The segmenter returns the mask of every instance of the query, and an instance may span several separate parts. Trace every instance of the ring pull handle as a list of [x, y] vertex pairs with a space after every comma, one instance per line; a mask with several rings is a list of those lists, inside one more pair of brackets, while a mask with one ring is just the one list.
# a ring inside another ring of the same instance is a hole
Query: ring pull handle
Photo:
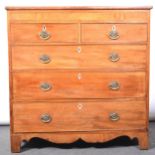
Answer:
[[40, 120], [44, 123], [50, 123], [52, 121], [52, 117], [48, 114], [42, 114], [40, 118]]
[[118, 121], [120, 118], [119, 114], [115, 112], [111, 113], [110, 112], [109, 119], [112, 121]]
[[109, 88], [112, 90], [119, 90], [120, 88], [120, 84], [116, 81], [112, 81], [111, 83], [110, 81]]
[[43, 91], [48, 91], [52, 89], [52, 85], [46, 82], [40, 84], [40, 89]]
[[109, 59], [111, 62], [115, 62], [119, 61], [120, 57], [119, 54], [118, 54], [114, 52], [113, 52], [109, 55]]
[[51, 37], [50, 33], [46, 31], [46, 26], [44, 24], [42, 27], [42, 30], [39, 34], [40, 38], [43, 40], [47, 40]]
[[40, 62], [44, 64], [47, 64], [51, 62], [51, 60], [50, 56], [43, 54], [45, 55], [41, 55], [39, 58]]
[[113, 24], [112, 29], [109, 33], [109, 38], [112, 40], [117, 40], [119, 38], [119, 34], [117, 30], [115, 24], [114, 26]]

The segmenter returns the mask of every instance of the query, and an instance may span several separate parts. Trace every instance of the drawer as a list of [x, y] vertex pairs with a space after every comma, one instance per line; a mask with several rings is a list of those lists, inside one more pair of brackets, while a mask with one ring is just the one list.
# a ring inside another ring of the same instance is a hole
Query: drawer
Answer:
[[26, 102], [25, 104], [21, 103], [13, 104], [13, 126], [14, 132], [50, 132], [73, 131], [88, 131], [99, 130], [110, 129], [114, 130], [119, 129], [117, 130], [137, 129], [144, 128], [146, 125], [146, 108], [145, 101], [141, 100], [135, 100], [129, 99], [131, 100], [127, 100], [97, 101], [96, 102], [90, 101], [72, 101], [74, 102], [66, 101], [62, 102], [44, 103], [46, 102], [28, 103]]
[[65, 98], [108, 98], [131, 97], [145, 97], [145, 82], [146, 80], [144, 72], [136, 72], [120, 73], [122, 72], [116, 73], [93, 72], [64, 71], [40, 71], [36, 72], [32, 71], [33, 72], [13, 72], [13, 95], [14, 99], [42, 99]]
[[12, 42], [15, 43], [54, 43], [74, 43], [78, 42], [78, 25], [76, 24], [45, 24], [47, 25], [39, 24], [12, 24], [11, 27], [11, 32]]
[[127, 22], [131, 23], [135, 22], [140, 23], [147, 23], [148, 21], [148, 16], [149, 12], [148, 11], [143, 9], [143, 8], [138, 10], [134, 9], [135, 10], [127, 9], [128, 10], [118, 9], [113, 10], [111, 9], [104, 9], [106, 10], [98, 9], [82, 9], [80, 8], [76, 10], [75, 9], [57, 10], [50, 10], [52, 9], [46, 10], [42, 10], [44, 9], [38, 10], [17, 10], [9, 11], [9, 19], [10, 23], [20, 22], [32, 22], [32, 21], [37, 23], [52, 22], [71, 22], [73, 21], [78, 23], [79, 21], [82, 22], [91, 22], [89, 23], [95, 22], [99, 22], [104, 23], [102, 22], [108, 23], [106, 22], [113, 23], [129, 23]]
[[82, 35], [82, 42], [85, 43], [133, 43], [146, 42], [147, 40], [147, 24], [82, 24], [82, 29], [81, 27]]
[[[93, 69], [116, 70], [144, 70], [146, 66], [146, 46], [144, 45], [112, 45], [114, 46], [108, 45], [92, 45], [86, 46], [88, 45], [82, 46], [16, 46], [12, 47], [12, 66], [14, 70], [27, 69]], [[138, 59], [134, 56], [138, 54]]]

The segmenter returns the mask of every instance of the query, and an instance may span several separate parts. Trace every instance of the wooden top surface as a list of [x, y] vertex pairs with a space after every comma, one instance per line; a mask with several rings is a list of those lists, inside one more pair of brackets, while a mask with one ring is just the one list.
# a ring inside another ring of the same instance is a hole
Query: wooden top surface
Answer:
[[20, 6], [21, 7], [13, 6], [8, 6], [7, 5], [6, 10], [149, 10], [153, 8], [152, 6], [142, 6], [126, 7], [128, 6], [122, 7], [123, 6], [119, 7], [118, 5], [118, 7], [114, 6], [115, 7], [109, 6], [57, 6], [45, 7], [47, 6], [43, 7], [32, 7], [34, 6], [30, 7]]

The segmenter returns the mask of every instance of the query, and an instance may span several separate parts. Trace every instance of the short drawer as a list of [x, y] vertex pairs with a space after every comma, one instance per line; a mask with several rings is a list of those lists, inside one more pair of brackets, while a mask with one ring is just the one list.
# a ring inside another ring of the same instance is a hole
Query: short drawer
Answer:
[[35, 71], [29, 72], [13, 72], [13, 95], [14, 99], [41, 99], [64, 98], [108, 98], [131, 97], [145, 97], [145, 82], [146, 80], [144, 72], [136, 72], [120, 73], [122, 72], [116, 73], [93, 72], [64, 71]]
[[133, 43], [146, 42], [147, 40], [147, 24], [82, 24], [82, 35], [81, 39], [83, 43]]
[[76, 24], [45, 24], [47, 25], [41, 24], [12, 24], [11, 27], [11, 32], [12, 42], [15, 43], [54, 43], [74, 43], [78, 42], [78, 25]]
[[80, 46], [13, 46], [12, 49], [12, 64], [13, 70], [32, 69], [94, 69], [115, 70], [113, 71], [120, 70], [134, 70], [132, 71], [139, 70], [144, 70], [146, 66], [146, 46], [144, 45], [89, 45], [85, 45]]
[[78, 101], [78, 100], [70, 102], [70, 101], [48, 103], [44, 102], [30, 103], [25, 102], [25, 104], [23, 103], [17, 102], [17, 104], [13, 104], [13, 128], [14, 132], [50, 132], [73, 131], [89, 131], [109, 129], [114, 130], [118, 129], [122, 130], [133, 129], [141, 129], [145, 128], [146, 124], [146, 105], [145, 101], [141, 100], [134, 100], [130, 99], [130, 100], [115, 100], [110, 101], [106, 100], [93, 102], [94, 101]]

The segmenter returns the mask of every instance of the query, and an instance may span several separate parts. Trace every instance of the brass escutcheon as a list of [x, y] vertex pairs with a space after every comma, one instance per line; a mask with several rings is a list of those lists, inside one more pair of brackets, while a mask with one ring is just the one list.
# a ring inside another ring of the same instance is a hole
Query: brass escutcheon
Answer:
[[119, 90], [120, 88], [120, 84], [116, 81], [112, 81], [111, 83], [110, 81], [109, 88], [112, 90]]
[[112, 29], [109, 33], [109, 38], [112, 40], [117, 40], [119, 38], [119, 34], [117, 30], [116, 31], [116, 26], [114, 25], [113, 24]]
[[41, 55], [39, 58], [40, 62], [44, 64], [47, 64], [51, 62], [51, 60], [50, 56], [43, 54], [45, 55]]
[[119, 114], [115, 112], [111, 112], [113, 113], [110, 113], [109, 118], [111, 121], [118, 121], [120, 118]]
[[40, 118], [43, 123], [48, 123], [52, 121], [52, 117], [48, 114], [42, 114]]
[[47, 40], [51, 37], [50, 33], [46, 31], [46, 26], [44, 24], [42, 27], [42, 30], [39, 34], [40, 38], [43, 40]]
[[109, 59], [111, 62], [115, 62], [119, 61], [120, 58], [118, 54], [114, 52], [113, 52], [109, 55]]
[[40, 89], [44, 91], [48, 91], [52, 89], [52, 85], [46, 82], [44, 82], [40, 84]]

